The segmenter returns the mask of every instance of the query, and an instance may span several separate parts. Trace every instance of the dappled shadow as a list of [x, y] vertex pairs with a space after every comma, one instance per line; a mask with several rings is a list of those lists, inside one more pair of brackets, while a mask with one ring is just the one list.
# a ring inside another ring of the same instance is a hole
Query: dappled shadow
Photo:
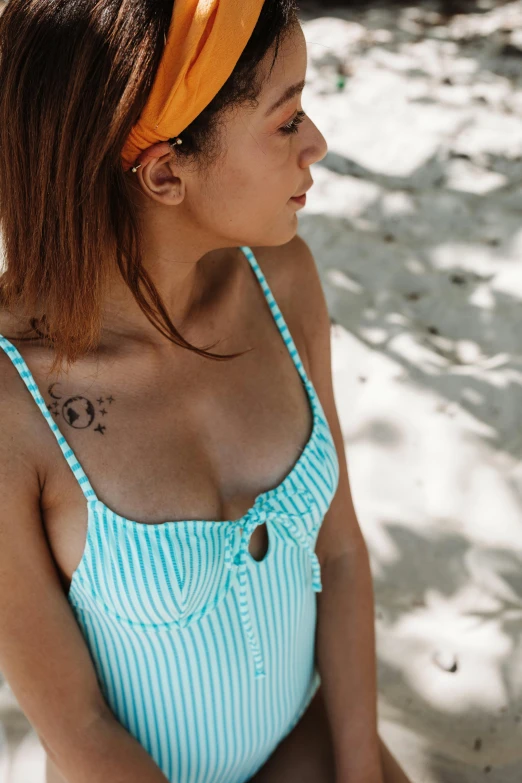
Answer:
[[[411, 0], [389, 0], [377, 2], [374, 0], [317, 0], [312, 3], [308, 3], [304, 0], [303, 5], [306, 7], [310, 6], [321, 7], [328, 10], [333, 9], [367, 10], [371, 6], [399, 7], [412, 6]], [[437, 9], [443, 18], [451, 17], [456, 14], [474, 14], [487, 13], [487, 9], [477, 0], [433, 0], [430, 2], [417, 2], [417, 5], [423, 5]]]
[[[495, 602], [495, 608], [487, 610], [472, 607], [462, 615], [476, 620], [476, 626], [494, 619], [499, 625], [499, 630], [507, 635], [515, 647], [521, 642], [522, 620], [522, 548], [519, 552], [499, 547], [486, 547], [470, 542], [465, 536], [452, 532], [437, 532], [436, 518], [430, 531], [417, 532], [394, 521], [382, 521], [386, 535], [397, 554], [393, 561], [380, 560], [376, 555], [374, 586], [379, 618], [388, 627], [393, 626], [409, 611], [427, 606], [427, 593], [432, 590], [448, 599], [472, 583]], [[448, 520], [441, 520], [441, 529], [447, 528]]]
[[[510, 263], [518, 263], [522, 204], [522, 149], [512, 156], [494, 148], [468, 149], [461, 135], [473, 129], [473, 115], [463, 115], [443, 136], [443, 140], [405, 176], [393, 175], [379, 169], [378, 152], [372, 165], [332, 150], [316, 166], [338, 177], [337, 196], [342, 186], [350, 196], [350, 212], [326, 210], [323, 214], [301, 213], [299, 233], [308, 241], [315, 255], [329, 302], [332, 318], [373, 350], [383, 353], [403, 368], [405, 381], [429, 388], [447, 401], [448, 411], [454, 403], [488, 427], [481, 437], [491, 446], [519, 459], [522, 453], [522, 432], [517, 425], [522, 403], [522, 339], [513, 327], [520, 311], [520, 292], [495, 286], [495, 277]], [[380, 49], [399, 53], [404, 43], [425, 39], [431, 30], [437, 42], [445, 35], [437, 15], [418, 6], [404, 9], [404, 18], [391, 12], [389, 3], [373, 5], [359, 14], [351, 7], [337, 8], [333, 14], [361, 26], [348, 50], [347, 85], [349, 90], [351, 57], [363, 61], [367, 52]], [[508, 22], [487, 36], [472, 35], [482, 66], [489, 75], [496, 55], [502, 59], [509, 29]], [[338, 52], [321, 43], [309, 49], [309, 56], [318, 73], [336, 63], [344, 65]], [[466, 178], [476, 180], [476, 173], [490, 177], [483, 193], [463, 189], [454, 167], [465, 167]], [[453, 60], [471, 41], [464, 28], [454, 39]], [[398, 64], [409, 79], [425, 78], [422, 67], [412, 73], [407, 60]], [[304, 4], [304, 21], [323, 13], [317, 5]], [[405, 339], [419, 346], [415, 362], [403, 348]], [[442, 96], [433, 97], [433, 78], [426, 83], [426, 99], [439, 103]], [[387, 37], [371, 35], [388, 20]], [[471, 81], [477, 77], [476, 69], [456, 79]], [[452, 77], [437, 78], [451, 93]], [[486, 109], [490, 96], [478, 96]], [[520, 63], [514, 79], [522, 83]], [[471, 253], [476, 253], [477, 263], [470, 268]], [[386, 61], [386, 70], [393, 69], [393, 61]], [[459, 256], [464, 254], [466, 263], [460, 263]]]
[[[487, 30], [485, 4], [466, 3], [466, 22], [444, 19], [434, 5], [353, 4], [324, 11], [316, 4], [303, 3], [305, 23], [321, 16], [345, 20], [346, 46], [340, 35], [329, 47], [328, 26], [315, 25], [308, 37], [314, 96], [332, 101], [330, 111], [340, 110], [339, 127], [330, 123], [336, 146], [311, 170], [320, 190], [315, 206], [300, 215], [299, 232], [313, 250], [333, 320], [365, 346], [360, 356], [380, 355], [394, 364], [393, 382], [420, 389], [435, 418], [467, 414], [475, 421], [462, 427], [463, 438], [495, 459], [512, 506], [522, 511], [522, 489], [506, 468], [522, 458], [522, 335], [519, 328], [522, 288], [508, 285], [520, 260], [522, 199], [522, 146], [505, 142], [518, 137], [516, 127], [522, 112], [522, 59], [507, 14]], [[522, 650], [522, 551], [503, 543], [491, 546], [496, 518], [485, 536], [460, 520], [423, 516], [417, 528], [413, 521], [378, 510], [387, 505], [366, 497], [379, 526], [371, 545], [379, 645], [379, 680], [383, 719], [420, 737], [427, 780], [445, 783], [475, 783], [483, 778], [497, 783], [521, 783], [522, 677], [518, 663]], [[400, 123], [387, 122], [395, 102], [383, 100], [378, 89], [380, 74], [392, 91], [399, 78], [414, 86], [400, 94], [408, 117], [421, 134], [438, 108], [449, 120], [438, 125], [431, 144], [413, 151], [411, 166], [405, 145], [398, 170], [395, 157], [383, 155], [401, 135]], [[364, 453], [369, 462], [383, 448], [390, 459], [401, 451], [404, 438], [399, 419], [378, 414], [351, 428], [346, 447], [370, 446]], [[351, 126], [381, 128], [383, 139], [351, 133]], [[387, 368], [389, 364], [371, 359], [360, 382], [370, 381], [372, 368]], [[439, 71], [429, 58], [445, 46]], [[408, 508], [408, 502], [393, 495], [391, 507]], [[416, 111], [425, 111], [425, 124], [414, 122]], [[376, 493], [396, 476], [376, 481]], [[487, 89], [503, 79], [503, 91]], [[497, 506], [501, 516], [505, 498]]]
[[[499, 547], [492, 548], [473, 544], [465, 537], [454, 533], [417, 532], [394, 521], [384, 521], [383, 526], [397, 555], [390, 563], [376, 557], [374, 575], [377, 621], [380, 637], [379, 677], [383, 716], [424, 737], [434, 756], [426, 756], [434, 771], [455, 773], [455, 777], [443, 777], [439, 780], [475, 780], [467, 775], [473, 770], [496, 769], [502, 783], [518, 780], [522, 753], [517, 742], [522, 720], [522, 703], [511, 701], [509, 694], [517, 692], [522, 624], [522, 553]], [[488, 651], [479, 649], [485, 625], [502, 646], [512, 650], [509, 658], [489, 655], [490, 680], [499, 680], [507, 701], [494, 707], [487, 691], [483, 695], [478, 676]], [[427, 621], [433, 596], [447, 607], [445, 616], [450, 617], [452, 605], [461, 631], [452, 634], [453, 644], [439, 637], [436, 623]], [[388, 633], [400, 625], [402, 631], [401, 657], [387, 654]], [[416, 634], [411, 636], [411, 620], [416, 617]], [[447, 661], [447, 666], [440, 666], [441, 649]]]
[[[465, 266], [449, 265], [440, 270], [430, 259], [430, 241], [435, 246], [436, 238], [426, 237], [424, 249], [414, 251], [419, 266], [411, 267], [412, 249], [390, 234], [397, 226], [387, 228], [385, 217], [377, 218], [378, 205], [374, 204], [364, 212], [381, 231], [380, 235], [367, 234], [351, 227], [348, 219], [306, 215], [301, 218], [300, 233], [314, 248], [314, 238], [325, 234], [337, 238], [342, 234], [347, 245], [343, 270], [334, 265], [340, 248], [321, 241], [321, 253], [315, 253], [326, 292], [330, 293], [332, 318], [374, 351], [379, 351], [403, 368], [405, 381], [431, 389], [450, 403], [454, 403], [489, 427], [480, 437], [488, 444], [519, 459], [522, 451], [522, 431], [517, 425], [519, 412], [522, 408], [522, 370], [521, 337], [511, 326], [521, 307], [520, 299], [491, 285], [491, 275], [472, 272]], [[447, 225], [444, 243], [464, 241], [457, 232], [451, 237], [451, 224], [439, 210], [440, 202], [432, 200], [432, 220]], [[404, 334], [423, 349], [422, 359], [413, 362], [400, 344]], [[483, 289], [488, 298], [487, 309], [476, 303], [474, 296]], [[400, 220], [416, 222], [417, 217], [413, 215]], [[382, 243], [387, 241], [392, 250], [383, 249]], [[502, 251], [494, 246], [489, 252], [494, 254]]]
[[[369, 50], [377, 47], [393, 54], [400, 52], [405, 41], [415, 43], [432, 38], [436, 42], [456, 43], [462, 55], [476, 60], [475, 78], [481, 71], [489, 71], [517, 81], [520, 77], [520, 69], [516, 67], [516, 61], [522, 57], [522, 47], [508, 39], [507, 35], [516, 29], [516, 22], [511, 25], [508, 20], [497, 29], [484, 30], [479, 20], [496, 9], [513, 4], [513, 0], [491, 0], [487, 2], [476, 0], [437, 0], [421, 2], [409, 0], [363, 1], [346, 0], [339, 2], [324, 0], [300, 0], [300, 17], [304, 21], [327, 15], [331, 18], [358, 22], [364, 26], [366, 33], [355, 45], [353, 51], [360, 55]], [[475, 16], [479, 23], [461, 28], [456, 17]], [[425, 70], [417, 68], [405, 71], [410, 78], [427, 75]], [[372, 37], [372, 33], [385, 27], [390, 34], [385, 39]]]

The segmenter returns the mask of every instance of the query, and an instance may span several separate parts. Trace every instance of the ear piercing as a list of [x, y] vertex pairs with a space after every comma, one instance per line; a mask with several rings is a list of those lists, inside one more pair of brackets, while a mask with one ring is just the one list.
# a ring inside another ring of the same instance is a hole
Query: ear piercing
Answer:
[[[179, 137], [175, 137], [175, 138], [168, 140], [169, 145], [172, 149], [175, 145], [179, 145], [183, 143], [183, 140]], [[138, 172], [137, 171], [142, 165], [140, 162], [130, 169], [134, 173]]]

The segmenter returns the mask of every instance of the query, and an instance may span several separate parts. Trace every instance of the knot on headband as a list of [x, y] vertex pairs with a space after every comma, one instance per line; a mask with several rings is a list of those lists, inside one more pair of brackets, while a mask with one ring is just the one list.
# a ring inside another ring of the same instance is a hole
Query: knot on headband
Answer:
[[264, 0], [175, 0], [172, 17], [164, 51], [148, 100], [137, 122], [129, 135], [122, 152], [122, 162], [125, 170], [131, 169], [141, 151], [154, 144], [175, 137], [190, 124], [217, 94], [232, 72], [256, 25]]

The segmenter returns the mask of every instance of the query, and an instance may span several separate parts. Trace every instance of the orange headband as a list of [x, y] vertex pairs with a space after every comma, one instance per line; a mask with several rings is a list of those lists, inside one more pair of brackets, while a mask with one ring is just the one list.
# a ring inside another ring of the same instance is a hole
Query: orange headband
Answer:
[[140, 152], [159, 141], [165, 141], [177, 135], [190, 124], [217, 94], [232, 72], [256, 25], [264, 0], [175, 0], [172, 17], [164, 51], [152, 89], [141, 115], [128, 137], [122, 152], [123, 166], [126, 171], [133, 166]]

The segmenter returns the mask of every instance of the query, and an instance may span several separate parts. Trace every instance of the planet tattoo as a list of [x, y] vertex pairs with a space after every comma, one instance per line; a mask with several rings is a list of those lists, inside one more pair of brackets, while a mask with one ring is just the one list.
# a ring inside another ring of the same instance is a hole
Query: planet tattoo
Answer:
[[64, 418], [70, 426], [76, 429], [84, 429], [89, 427], [92, 423], [95, 417], [95, 409], [89, 399], [79, 395], [70, 398], [62, 405], [62, 414]]
[[[63, 395], [58, 394], [59, 382], [54, 382], [48, 388], [48, 392], [53, 401], [51, 404], [47, 405], [48, 409], [55, 417], [61, 414], [68, 425], [76, 429], [86, 429], [90, 427], [96, 418], [96, 411], [92, 402], [87, 398], [81, 395], [76, 395], [67, 399], [61, 406], [58, 401], [63, 399]], [[96, 402], [101, 406], [106, 402], [113, 403], [116, 399], [111, 395], [105, 399], [102, 397], [97, 398]], [[106, 426], [99, 423], [93, 430], [104, 435]], [[98, 412], [102, 417], [106, 416], [108, 411], [102, 406]]]

